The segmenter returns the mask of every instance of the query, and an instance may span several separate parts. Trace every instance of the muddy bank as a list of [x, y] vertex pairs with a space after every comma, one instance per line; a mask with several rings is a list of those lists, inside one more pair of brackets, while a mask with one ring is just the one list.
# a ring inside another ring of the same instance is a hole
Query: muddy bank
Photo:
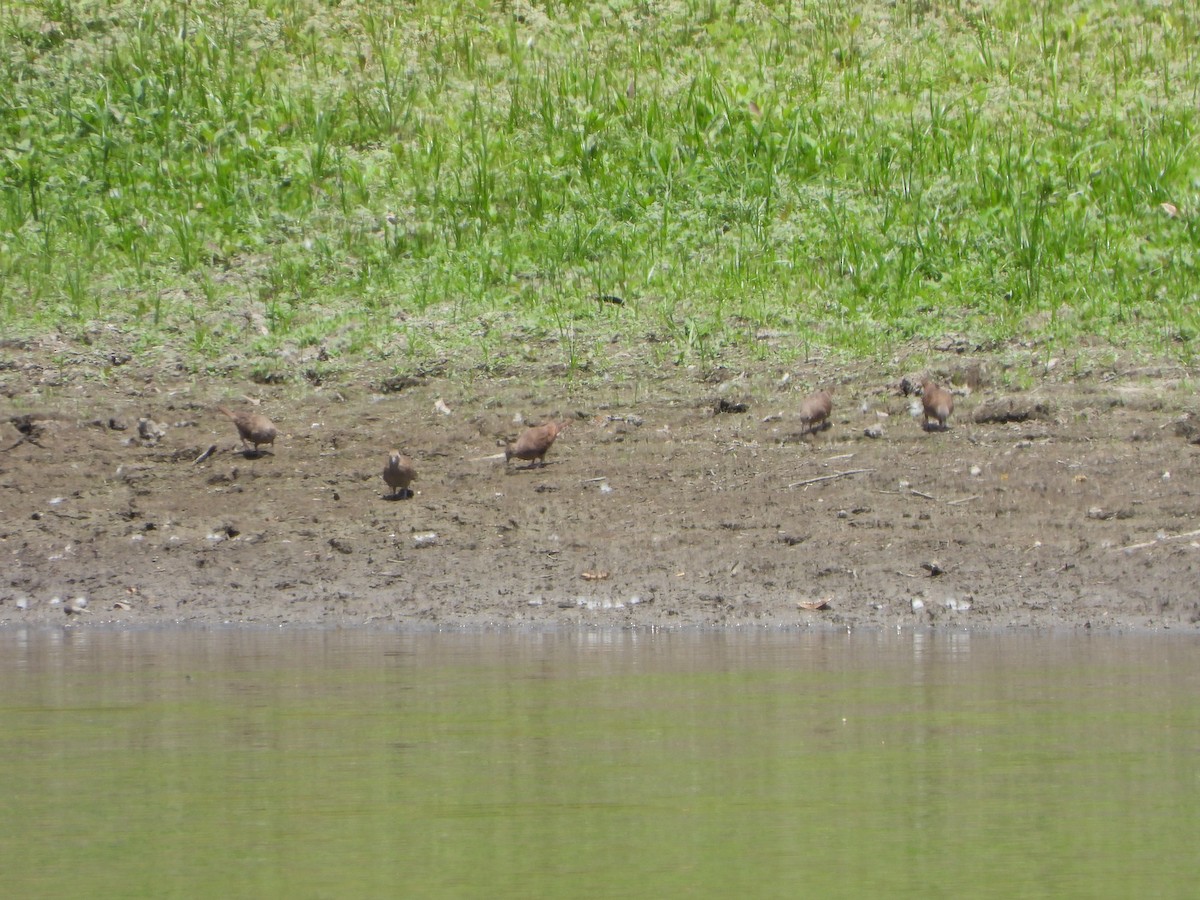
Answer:
[[[293, 387], [179, 378], [175, 383], [127, 363], [99, 381], [87, 367], [48, 369], [36, 345], [5, 350], [0, 379], [0, 623], [433, 625], [580, 624], [659, 626], [1002, 627], [1199, 628], [1197, 458], [1186, 418], [1195, 405], [1182, 369], [1125, 367], [1064, 377], [1050, 374], [1015, 387], [991, 358], [951, 359], [933, 372], [954, 380], [956, 409], [944, 434], [924, 432], [899, 387], [902, 372], [862, 366], [705, 372], [684, 368], [630, 372], [617, 379], [565, 380], [549, 375], [482, 379], [395, 378], [364, 371], [335, 385]], [[504, 462], [501, 441], [551, 416], [571, 421], [540, 469]], [[217, 404], [260, 410], [277, 423], [279, 435], [269, 453], [248, 457]], [[816, 384], [835, 385], [832, 424], [814, 435], [800, 434], [799, 401]], [[412, 498], [392, 500], [380, 474], [392, 446], [410, 455], [419, 471]], [[75, 597], [87, 597], [86, 611], [64, 612]]]

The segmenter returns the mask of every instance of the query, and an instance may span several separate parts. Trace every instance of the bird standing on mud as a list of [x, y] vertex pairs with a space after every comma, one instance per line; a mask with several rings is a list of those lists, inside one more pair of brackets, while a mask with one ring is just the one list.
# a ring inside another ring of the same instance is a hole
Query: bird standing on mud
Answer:
[[953, 411], [954, 405], [953, 395], [947, 390], [939, 386], [930, 379], [926, 378], [922, 381], [921, 388], [923, 411], [923, 428], [927, 431], [931, 430], [930, 420], [935, 419], [938, 423], [937, 428], [942, 431], [946, 431], [946, 422]]
[[262, 453], [259, 449], [260, 445], [272, 445], [277, 435], [277, 429], [273, 422], [265, 416], [245, 411], [233, 412], [224, 407], [218, 407], [218, 411], [231, 419], [237, 428], [240, 437], [244, 445], [252, 445], [254, 454]]
[[801, 433], [813, 433], [826, 423], [832, 411], [832, 388], [812, 393], [804, 399], [800, 407], [799, 417], [803, 427]]
[[514, 458], [531, 462], [530, 467], [546, 465], [544, 457], [560, 433], [567, 427], [568, 423], [549, 422], [543, 425], [529, 428], [523, 432], [515, 443], [505, 444], [505, 463]]
[[383, 471], [383, 477], [386, 483], [392, 490], [391, 498], [395, 499], [414, 496], [409, 487], [410, 483], [418, 477], [412, 460], [397, 450], [391, 450], [387, 464]]

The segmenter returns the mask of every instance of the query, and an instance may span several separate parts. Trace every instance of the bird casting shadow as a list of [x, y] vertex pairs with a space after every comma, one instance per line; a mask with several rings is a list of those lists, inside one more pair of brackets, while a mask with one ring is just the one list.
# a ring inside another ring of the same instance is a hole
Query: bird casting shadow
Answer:
[[507, 469], [507, 474], [526, 473], [533, 471], [538, 471], [556, 464], [555, 462], [544, 462], [538, 463], [535, 461], [523, 466], [512, 466]]
[[383, 495], [383, 500], [390, 502], [414, 498], [415, 494], [413, 490], [406, 488], [390, 494]]

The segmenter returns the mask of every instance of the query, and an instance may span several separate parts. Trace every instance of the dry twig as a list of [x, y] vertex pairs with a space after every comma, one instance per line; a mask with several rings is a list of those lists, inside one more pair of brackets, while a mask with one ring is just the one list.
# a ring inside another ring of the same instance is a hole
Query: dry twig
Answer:
[[816, 477], [793, 483], [788, 485], [789, 489], [837, 479], [853, 475], [874, 471], [874, 468], [863, 468], [840, 472], [829, 475]]

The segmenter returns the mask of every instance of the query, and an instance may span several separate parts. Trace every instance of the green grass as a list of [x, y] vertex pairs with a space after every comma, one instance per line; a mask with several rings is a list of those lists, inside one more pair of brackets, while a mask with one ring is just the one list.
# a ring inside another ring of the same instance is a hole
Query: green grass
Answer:
[[1181, 3], [741, 2], [734, 0], [348, 3], [295, 0], [92, 2], [3, 0], [0, 4], [0, 327], [11, 333], [112, 324], [148, 344], [177, 344], [200, 367], [241, 351], [276, 373], [307, 354], [498, 370], [536, 360], [578, 369], [603, 368], [614, 347], [651, 362], [804, 355], [814, 346], [868, 356], [953, 333], [985, 345], [1021, 337], [1068, 345], [1082, 338], [1189, 358], [1198, 324], [1200, 13]]

